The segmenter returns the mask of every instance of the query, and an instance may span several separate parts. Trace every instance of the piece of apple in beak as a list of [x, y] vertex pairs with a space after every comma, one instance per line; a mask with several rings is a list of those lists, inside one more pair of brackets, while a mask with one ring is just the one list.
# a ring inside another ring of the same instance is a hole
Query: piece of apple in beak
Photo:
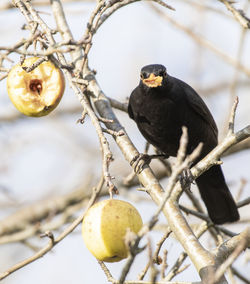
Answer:
[[152, 72], [149, 77], [144, 79], [143, 78], [143, 83], [149, 87], [151, 88], [153, 87], [157, 87], [161, 86], [163, 78], [161, 77], [163, 76], [155, 76]]

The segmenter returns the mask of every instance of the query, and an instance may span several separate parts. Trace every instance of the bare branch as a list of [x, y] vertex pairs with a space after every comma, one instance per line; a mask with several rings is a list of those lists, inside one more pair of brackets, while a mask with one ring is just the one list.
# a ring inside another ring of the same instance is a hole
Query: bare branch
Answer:
[[237, 97], [236, 96], [234, 104], [232, 108], [229, 120], [228, 133], [228, 135], [230, 135], [234, 133], [234, 127], [235, 117], [236, 109], [238, 105], [239, 101], [239, 98]]
[[250, 19], [245, 15], [244, 11], [234, 8], [233, 3], [231, 1], [223, 0], [218, 0], [221, 2], [225, 5], [228, 10], [232, 13], [234, 17], [245, 29], [249, 29], [250, 27]]
[[[216, 257], [216, 261], [221, 264], [222, 263], [228, 260], [229, 255], [233, 253], [240, 243], [242, 243], [242, 250], [250, 246], [250, 228], [246, 228], [244, 231], [228, 240], [222, 244], [222, 245], [217, 248], [215, 253]], [[243, 244], [242, 242], [243, 240]]]
[[[0, 237], [5, 236], [5, 235], [10, 236], [11, 234], [19, 232], [25, 229], [30, 227], [30, 225], [34, 224], [39, 223], [50, 216], [52, 207], [54, 214], [58, 214], [64, 211], [68, 207], [82, 200], [91, 196], [91, 190], [88, 190], [89, 184], [85, 184], [81, 188], [62, 196], [57, 196], [53, 198], [51, 197], [46, 200], [37, 202], [29, 206], [22, 208], [15, 213], [4, 219], [0, 222]], [[36, 229], [36, 227], [32, 227], [32, 231], [39, 231], [39, 225]]]
[[238, 143], [234, 145], [226, 151], [225, 152], [222, 156], [226, 156], [237, 153], [238, 152], [250, 149], [250, 138], [249, 138], [245, 139], [245, 140]]
[[[232, 264], [235, 260], [242, 252], [245, 249], [250, 245], [250, 228], [247, 228], [247, 229], [237, 236], [231, 239], [223, 245], [223, 249], [221, 246], [219, 249], [219, 254], [217, 254], [217, 260], [223, 258], [223, 255], [227, 254], [227, 256], [224, 262], [219, 266], [214, 275], [212, 278], [210, 283], [215, 283], [223, 276], [225, 272]], [[228, 256], [229, 252], [232, 251], [232, 253]]]
[[233, 274], [245, 283], [248, 284], [250, 283], [250, 280], [248, 279], [239, 272], [235, 267], [231, 267]]
[[[152, 259], [154, 262], [155, 263], [160, 264], [159, 257], [159, 253], [162, 246], [165, 241], [169, 236], [171, 233], [171, 231], [169, 227], [166, 230], [166, 231], [159, 242], [157, 243], [157, 247], [155, 251], [154, 255]], [[151, 258], [146, 265], [146, 266], [143, 270], [138, 276], [138, 280], [143, 280], [150, 266]]]
[[[178, 270], [183, 263], [187, 257], [188, 256], [186, 252], [182, 252], [176, 261], [173, 266], [168, 273], [168, 274], [164, 279], [165, 281], [169, 281], [173, 279], [177, 274]], [[209, 227], [207, 223], [208, 222], [203, 222], [195, 232], [196, 237], [199, 238], [207, 231]]]
[[107, 267], [104, 263], [104, 262], [98, 260], [98, 262], [99, 264], [106, 276], [108, 281], [113, 283], [117, 283], [117, 282], [113, 277], [111, 273]]

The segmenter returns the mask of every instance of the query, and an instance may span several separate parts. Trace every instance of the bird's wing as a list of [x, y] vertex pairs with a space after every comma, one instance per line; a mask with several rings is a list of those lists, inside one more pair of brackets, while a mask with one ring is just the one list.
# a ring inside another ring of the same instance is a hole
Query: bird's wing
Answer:
[[217, 141], [218, 134], [218, 130], [216, 124], [212, 115], [210, 111], [202, 99], [196, 92], [194, 89], [187, 84], [181, 81], [180, 81], [182, 85], [186, 95], [187, 101], [190, 107], [207, 123], [211, 128], [216, 139]]
[[134, 112], [133, 108], [135, 108], [138, 104], [137, 100], [138, 94], [135, 93], [138, 93], [138, 87], [134, 89], [131, 94], [129, 99], [128, 108], [128, 113], [130, 118], [134, 120], [135, 120], [135, 116], [136, 116]]
[[130, 102], [128, 105], [128, 113], [130, 118], [133, 119], [134, 119], [134, 116], [132, 108]]

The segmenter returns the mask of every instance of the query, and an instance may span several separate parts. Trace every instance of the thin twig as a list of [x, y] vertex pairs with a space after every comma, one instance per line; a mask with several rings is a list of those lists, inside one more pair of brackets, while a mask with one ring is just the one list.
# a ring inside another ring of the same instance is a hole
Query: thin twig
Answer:
[[242, 276], [242, 273], [237, 270], [239, 269], [236, 269], [236, 268], [232, 266], [231, 268], [233, 273], [234, 273], [235, 277], [236, 276], [245, 283], [248, 284], [250, 284], [250, 278], [247, 279], [243, 274]]
[[112, 283], [117, 283], [117, 282], [113, 277], [110, 271], [104, 263], [103, 261], [99, 261], [98, 259], [98, 263], [105, 274], [107, 278], [108, 281]]
[[214, 276], [211, 282], [211, 283], [215, 283], [223, 276], [225, 272], [232, 264], [235, 260], [235, 259], [239, 257], [239, 256], [246, 247], [247, 242], [246, 239], [243, 239], [237, 246], [231, 255], [220, 265], [216, 271]]
[[[171, 233], [171, 229], [168, 227], [166, 230], [166, 231], [159, 242], [157, 243], [153, 258], [152, 258], [155, 263], [160, 264], [159, 257], [159, 253], [162, 246], [165, 241], [169, 236]], [[139, 280], [143, 280], [150, 266], [151, 260], [150, 258], [142, 272], [139, 274], [137, 279]]]
[[236, 109], [238, 105], [239, 101], [239, 99], [240, 98], [236, 97], [232, 108], [229, 120], [228, 132], [227, 136], [228, 134], [229, 136], [233, 134], [234, 132], [234, 125], [235, 117]]
[[[186, 252], [182, 252], [176, 261], [173, 266], [168, 273], [168, 274], [164, 279], [165, 281], [169, 281], [171, 280], [177, 275], [180, 268], [183, 263], [187, 257], [188, 256]], [[205, 222], [204, 222], [196, 229], [195, 234], [197, 238], [199, 238], [209, 229], [209, 225]]]
[[232, 1], [222, 0], [218, 0], [221, 2], [222, 2], [233, 15], [236, 20], [241, 24], [243, 28], [248, 29], [250, 28], [250, 19], [245, 15], [244, 11], [234, 8], [233, 3]]

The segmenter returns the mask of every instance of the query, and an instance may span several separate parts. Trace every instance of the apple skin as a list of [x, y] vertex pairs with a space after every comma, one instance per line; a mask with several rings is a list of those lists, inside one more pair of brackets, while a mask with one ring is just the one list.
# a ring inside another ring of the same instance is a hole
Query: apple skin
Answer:
[[141, 217], [136, 208], [128, 202], [114, 199], [107, 199], [109, 200], [104, 200], [93, 205], [87, 212], [82, 223], [82, 235], [86, 246], [93, 255], [99, 260], [107, 262], [117, 262], [128, 257], [128, 251], [124, 241], [125, 236], [128, 229], [136, 233], [140, 230], [143, 224]]
[[21, 67], [29, 67], [37, 61], [38, 57], [31, 57], [26, 59], [22, 65], [18, 64], [13, 67], [10, 71], [7, 78], [7, 89], [10, 99], [16, 108], [22, 113], [28, 116], [37, 117], [45, 116], [55, 109], [59, 103], [63, 95], [65, 87], [65, 83], [64, 76], [61, 70], [58, 68], [50, 61], [45, 61], [33, 70], [31, 72], [27, 72]]

